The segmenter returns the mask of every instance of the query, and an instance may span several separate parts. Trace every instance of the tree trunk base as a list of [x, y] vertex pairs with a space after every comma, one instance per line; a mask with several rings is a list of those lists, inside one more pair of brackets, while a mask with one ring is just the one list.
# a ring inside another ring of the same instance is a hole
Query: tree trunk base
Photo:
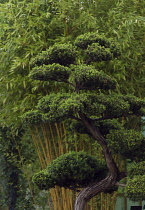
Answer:
[[86, 205], [89, 200], [100, 193], [110, 189], [111, 187], [115, 185], [116, 181], [116, 175], [115, 177], [111, 176], [106, 177], [105, 179], [100, 181], [101, 182], [95, 183], [95, 182], [89, 185], [89, 186], [85, 188], [81, 191], [79, 193], [77, 196], [75, 203], [75, 205], [74, 210], [85, 210]]

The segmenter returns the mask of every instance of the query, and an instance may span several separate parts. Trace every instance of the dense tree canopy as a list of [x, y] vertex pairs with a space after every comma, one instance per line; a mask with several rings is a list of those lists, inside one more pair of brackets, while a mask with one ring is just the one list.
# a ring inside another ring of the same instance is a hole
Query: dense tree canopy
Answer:
[[[114, 59], [120, 55], [120, 51], [118, 45], [111, 39], [107, 39], [104, 35], [100, 35], [97, 33], [88, 33], [77, 37], [73, 45], [72, 45], [60, 44], [55, 45], [37, 55], [31, 62], [32, 69], [29, 75], [33, 80], [55, 81], [68, 84], [69, 88], [66, 89], [66, 92], [52, 93], [41, 98], [36, 108], [23, 115], [23, 121], [30, 125], [49, 122], [49, 123], [60, 122], [68, 119], [72, 119], [73, 124], [71, 128], [77, 128], [77, 132], [85, 133], [98, 142], [102, 148], [107, 167], [102, 168], [101, 162], [94, 162], [94, 158], [86, 154], [74, 152], [57, 158], [44, 170], [34, 176], [34, 182], [42, 189], [49, 189], [56, 185], [77, 190], [78, 187], [84, 187], [84, 190], [80, 191], [76, 200], [75, 209], [84, 209], [85, 203], [91, 198], [101, 192], [109, 192], [110, 188], [116, 186], [121, 179], [127, 176], [127, 172], [120, 171], [111, 154], [120, 154], [123, 158], [132, 160], [137, 163], [144, 160], [145, 154], [144, 146], [145, 144], [145, 139], [140, 132], [133, 129], [126, 129], [120, 121], [121, 117], [141, 116], [145, 116], [145, 101], [132, 95], [125, 95], [119, 94], [115, 91], [117, 82], [111, 75], [108, 75], [101, 70], [99, 64], [107, 62]], [[140, 180], [138, 175], [135, 174], [132, 178], [127, 180], [126, 187], [126, 194], [133, 200], [136, 193], [138, 199], [144, 199], [143, 187], [141, 187], [138, 195], [136, 188], [136, 179], [143, 186], [143, 178]], [[99, 67], [97, 69], [97, 62]]]

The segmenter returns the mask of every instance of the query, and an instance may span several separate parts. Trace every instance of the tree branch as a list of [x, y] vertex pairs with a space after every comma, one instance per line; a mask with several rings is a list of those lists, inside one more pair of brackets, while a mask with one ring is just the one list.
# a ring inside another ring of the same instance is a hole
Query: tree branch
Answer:
[[72, 83], [71, 83], [66, 80], [53, 80], [59, 82], [63, 82], [70, 85], [71, 86], [75, 88], [77, 87]]
[[104, 138], [99, 132], [96, 128], [92, 121], [88, 118], [83, 113], [79, 113], [80, 117], [82, 121], [86, 127], [87, 129], [98, 143], [100, 144], [103, 150], [106, 162], [109, 172], [113, 177], [114, 175], [114, 179], [118, 180], [116, 179], [118, 178], [120, 173], [118, 168], [114, 160], [110, 151]]
[[125, 187], [127, 185], [122, 183], [117, 182], [114, 184], [118, 186]]
[[75, 88], [77, 87], [74, 85], [74, 84], [67, 81], [61, 81], [63, 82], [70, 85], [71, 86]]
[[74, 119], [78, 121], [83, 121], [81, 119], [76, 117], [72, 115], [68, 116], [72, 119]]
[[68, 187], [66, 188], [72, 190], [76, 192], [80, 192], [80, 190], [75, 189], [77, 188], [72, 187]]

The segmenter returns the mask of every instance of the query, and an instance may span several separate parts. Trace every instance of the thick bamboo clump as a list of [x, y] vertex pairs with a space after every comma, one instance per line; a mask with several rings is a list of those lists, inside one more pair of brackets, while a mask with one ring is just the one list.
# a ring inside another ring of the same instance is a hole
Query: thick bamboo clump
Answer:
[[[69, 141], [67, 138], [65, 127], [64, 123], [57, 124], [57, 123], [53, 125], [47, 123], [37, 126], [33, 126], [30, 130], [31, 134], [38, 156], [42, 169], [45, 169], [50, 162], [59, 156], [70, 151], [81, 151], [79, 150], [89, 151], [89, 153], [93, 154], [93, 147], [91, 147], [90, 143], [84, 140], [82, 135], [79, 136], [79, 141]], [[74, 205], [75, 199], [77, 194], [74, 192], [68, 189], [57, 187], [54, 188], [49, 191], [51, 196], [52, 202], [53, 203], [49, 205], [50, 210], [72, 210], [74, 209]], [[109, 194], [105, 194], [101, 193], [101, 195], [97, 196], [90, 200], [90, 201], [87, 205], [85, 210], [114, 210], [115, 206], [115, 200], [116, 194], [111, 195]]]

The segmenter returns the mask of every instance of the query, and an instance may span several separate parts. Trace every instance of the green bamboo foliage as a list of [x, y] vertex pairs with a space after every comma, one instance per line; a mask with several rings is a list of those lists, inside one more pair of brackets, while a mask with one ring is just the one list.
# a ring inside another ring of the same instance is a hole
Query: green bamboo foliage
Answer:
[[134, 0], [130, 1], [123, 0], [125, 1], [114, 1], [115, 3], [114, 8], [110, 9], [106, 14], [106, 21], [102, 18], [100, 30], [101, 31], [105, 32], [110, 36], [114, 38], [120, 44], [122, 53], [121, 58], [119, 62], [115, 61], [113, 64], [114, 66], [111, 70], [109, 65], [107, 71], [110, 69], [112, 74], [116, 78], [119, 83], [120, 89], [123, 93], [134, 93], [140, 97], [144, 97], [144, 58], [144, 46], [145, 48], [144, 31], [145, 27], [144, 20], [144, 1], [138, 1]]

